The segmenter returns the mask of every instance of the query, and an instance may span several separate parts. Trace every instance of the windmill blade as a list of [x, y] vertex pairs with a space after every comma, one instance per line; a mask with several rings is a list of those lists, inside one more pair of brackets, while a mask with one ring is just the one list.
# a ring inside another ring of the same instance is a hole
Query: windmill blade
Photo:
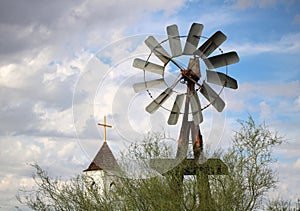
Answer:
[[158, 42], [153, 36], [149, 36], [145, 41], [145, 43], [154, 54], [165, 64], [167, 64], [169, 61], [171, 57], [167, 52]]
[[171, 96], [172, 92], [173, 92], [171, 88], [168, 88], [163, 92], [147, 106], [146, 109], [147, 112], [152, 113], [156, 111], [160, 106], [161, 105]]
[[160, 87], [165, 85], [165, 82], [163, 78], [162, 78], [160, 79], [159, 79], [148, 81], [137, 83], [133, 85], [134, 90], [136, 93], [142, 91], [149, 90], [147, 89], [153, 88]]
[[207, 70], [206, 73], [207, 78], [207, 82], [222, 86], [233, 89], [237, 89], [238, 87], [237, 81], [233, 78], [230, 77], [223, 73], [219, 72], [218, 72]]
[[191, 58], [189, 61], [188, 69], [191, 69], [199, 78], [201, 77], [200, 66], [199, 62], [199, 58], [198, 57], [196, 58]]
[[202, 114], [200, 101], [197, 93], [195, 92], [190, 95], [190, 100], [191, 106], [193, 117], [194, 125], [197, 125], [201, 123], [202, 121], [203, 123], [203, 116]]
[[133, 63], [133, 67], [148, 71], [154, 73], [158, 74], [163, 75], [164, 69], [164, 67], [150, 62], [148, 62], [144, 60], [137, 58], [135, 58]]
[[202, 24], [194, 23], [193, 23], [190, 29], [185, 45], [183, 53], [185, 55], [193, 55], [193, 54], [197, 48], [200, 39], [201, 33], [202, 35], [203, 26]]
[[204, 58], [208, 56], [216, 49], [227, 39], [226, 35], [221, 32], [222, 31], [218, 31], [214, 34], [205, 42], [193, 53], [196, 55], [200, 55], [198, 56], [203, 57], [204, 55]]
[[182, 106], [184, 98], [184, 94], [179, 94], [181, 95], [177, 95], [171, 111], [169, 116], [168, 123], [170, 125], [175, 125], [177, 122], [180, 114], [180, 110]]
[[205, 98], [214, 106], [216, 110], [220, 112], [224, 109], [225, 105], [225, 103], [220, 97], [208, 84], [203, 81], [202, 88], [200, 91]]
[[239, 58], [236, 52], [230, 52], [226, 53], [211, 57], [208, 58], [203, 60], [205, 63], [208, 69], [212, 69], [221, 67], [236, 63], [240, 62], [239, 61]]
[[169, 42], [170, 47], [172, 55], [172, 57], [176, 57], [181, 55], [182, 53], [182, 49], [181, 42], [177, 25], [174, 24], [167, 27], [167, 31]]

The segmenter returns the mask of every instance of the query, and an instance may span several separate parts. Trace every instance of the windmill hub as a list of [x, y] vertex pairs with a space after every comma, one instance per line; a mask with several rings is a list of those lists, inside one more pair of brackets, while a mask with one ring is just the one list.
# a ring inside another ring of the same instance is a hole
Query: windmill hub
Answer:
[[199, 75], [198, 75], [191, 70], [193, 69], [186, 69], [188, 70], [183, 70], [181, 71], [183, 79], [185, 79], [183, 80], [189, 84], [190, 83], [195, 84], [195, 82], [196, 82], [200, 79]]

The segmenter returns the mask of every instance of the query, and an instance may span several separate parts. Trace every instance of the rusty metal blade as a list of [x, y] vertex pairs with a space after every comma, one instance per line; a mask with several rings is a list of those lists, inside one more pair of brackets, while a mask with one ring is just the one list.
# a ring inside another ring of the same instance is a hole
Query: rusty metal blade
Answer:
[[134, 84], [133, 86], [134, 90], [136, 93], [142, 91], [149, 90], [147, 89], [153, 88], [160, 87], [165, 85], [165, 82], [163, 78], [159, 79], [149, 81], [146, 81]]
[[181, 41], [180, 39], [177, 25], [174, 24], [167, 27], [167, 31], [169, 42], [170, 47], [172, 55], [172, 57], [176, 57], [182, 55], [182, 50]]
[[146, 111], [150, 113], [154, 113], [160, 106], [161, 105], [170, 97], [173, 91], [171, 88], [168, 88], [163, 92], [155, 99], [146, 107]]
[[200, 39], [201, 33], [202, 35], [203, 26], [202, 24], [194, 23], [193, 23], [190, 29], [185, 45], [183, 53], [185, 55], [193, 55], [193, 54], [196, 50]]
[[205, 98], [214, 106], [216, 110], [220, 112], [224, 109], [225, 105], [225, 103], [220, 97], [207, 83], [203, 82], [202, 87], [202, 89], [200, 91]]
[[145, 43], [149, 48], [157, 57], [158, 58], [165, 64], [167, 64], [169, 61], [171, 57], [167, 52], [159, 43], [153, 36], [149, 36], [145, 41]]
[[207, 70], [206, 73], [207, 78], [207, 82], [222, 86], [233, 89], [237, 89], [238, 87], [237, 81], [233, 78], [232, 78], [225, 74], [220, 72], [213, 71]]
[[175, 100], [171, 111], [169, 116], [168, 123], [170, 125], [175, 125], [177, 122], [180, 114], [180, 110], [182, 106], [184, 98], [185, 95], [183, 94], [179, 94], [181, 95], [177, 95]]
[[164, 67], [150, 62], [148, 62], [144, 60], [137, 58], [135, 58], [133, 63], [133, 67], [148, 71], [154, 73], [158, 74], [163, 75], [164, 69]]
[[218, 31], [215, 33], [206, 41], [194, 52], [195, 55], [199, 55], [200, 57], [204, 57], [204, 58], [208, 56], [216, 49], [227, 39], [226, 35], [225, 35], [220, 31]]
[[203, 116], [202, 114], [200, 101], [197, 93], [192, 93], [190, 96], [190, 100], [191, 106], [193, 117], [194, 125], [197, 125], [201, 123], [202, 121], [203, 123]]
[[221, 67], [236, 63], [240, 62], [239, 61], [239, 58], [236, 52], [230, 52], [226, 53], [211, 57], [208, 58], [203, 60], [205, 63], [208, 69], [212, 69]]

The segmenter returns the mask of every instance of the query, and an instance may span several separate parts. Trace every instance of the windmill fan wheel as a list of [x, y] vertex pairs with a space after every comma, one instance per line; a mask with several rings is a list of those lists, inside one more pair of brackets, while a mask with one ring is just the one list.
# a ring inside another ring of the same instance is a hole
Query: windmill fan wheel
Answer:
[[[228, 71], [227, 66], [239, 62], [239, 57], [235, 51], [223, 53], [219, 47], [227, 38], [224, 33], [218, 31], [208, 38], [202, 36], [203, 25], [198, 23], [193, 23], [190, 28], [189, 32], [187, 36], [180, 36], [177, 24], [171, 25], [166, 28], [168, 38], [159, 43], [154, 36], [149, 36], [145, 41], [145, 43], [151, 51], [146, 61], [136, 57], [133, 63], [133, 67], [143, 70], [146, 73], [160, 75], [161, 77], [157, 79], [142, 82], [134, 84], [133, 87], [135, 92], [147, 91], [152, 98], [152, 102], [146, 108], [146, 112], [153, 113], [161, 107], [170, 97], [174, 93], [174, 89], [179, 82], [186, 84], [188, 90], [184, 93], [177, 93], [172, 109], [168, 109], [170, 113], [168, 121], [168, 125], [176, 125], [178, 120], [184, 100], [190, 105], [192, 111], [193, 119], [195, 125], [199, 124], [203, 121], [202, 110], [211, 105], [219, 112], [222, 112], [226, 104], [220, 96], [224, 88], [238, 89], [238, 85], [236, 80], [228, 75]], [[180, 69], [180, 73], [174, 82], [170, 85], [160, 94], [155, 98], [152, 97], [150, 89], [167, 85], [164, 78], [166, 66], [170, 63]], [[186, 56], [190, 57], [188, 64], [184, 67], [177, 61], [180, 56]], [[202, 78], [200, 67], [200, 62], [203, 62], [206, 68], [206, 79]], [[201, 107], [201, 105], [198, 93], [201, 93], [208, 102], [206, 106]], [[209, 84], [209, 83], [221, 86], [221, 90], [218, 94]], [[152, 54], [160, 61], [160, 65], [149, 61]], [[214, 70], [221, 67], [226, 67], [226, 73], [219, 72]], [[161, 45], [164, 43], [169, 43], [170, 53]], [[222, 53], [215, 55], [210, 55], [217, 49]], [[199, 42], [202, 37], [206, 40], [198, 47]], [[182, 48], [182, 40], [185, 39], [185, 43]], [[185, 108], [184, 112], [188, 112]]]

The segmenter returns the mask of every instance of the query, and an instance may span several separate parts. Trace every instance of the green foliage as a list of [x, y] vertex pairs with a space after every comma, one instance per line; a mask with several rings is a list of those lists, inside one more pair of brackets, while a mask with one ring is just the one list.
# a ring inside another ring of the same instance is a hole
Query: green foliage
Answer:
[[292, 209], [291, 202], [290, 200], [285, 200], [281, 198], [275, 198], [277, 199], [269, 200], [266, 206], [266, 210], [269, 211], [293, 211], [291, 210], [297, 211], [294, 209]]
[[239, 121], [241, 128], [239, 131], [235, 132], [232, 143], [232, 148], [225, 152], [219, 154], [227, 165], [229, 169], [229, 176], [217, 176], [211, 177], [211, 184], [215, 199], [220, 207], [225, 210], [252, 210], [264, 207], [263, 206], [263, 200], [266, 193], [271, 189], [276, 187], [277, 180], [276, 171], [269, 166], [276, 161], [272, 156], [272, 151], [274, 147], [282, 143], [282, 138], [270, 131], [266, 125], [256, 125], [253, 119], [250, 116], [247, 121]]
[[[32, 166], [37, 170], [34, 179], [37, 185], [37, 189], [30, 191], [24, 190], [20, 191], [18, 198], [23, 203], [27, 204], [31, 208], [35, 210], [153, 210], [254, 210], [263, 208], [263, 200], [266, 193], [271, 189], [276, 187], [277, 180], [276, 173], [270, 166], [274, 160], [272, 156], [272, 151], [273, 147], [282, 143], [282, 138], [277, 135], [272, 133], [265, 125], [256, 125], [251, 117], [246, 121], [240, 121], [241, 129], [235, 133], [232, 143], [232, 147], [226, 151], [219, 151], [214, 154], [215, 157], [221, 158], [228, 167], [229, 175], [208, 175], [199, 170], [196, 175], [186, 176], [183, 175], [183, 170], [186, 166], [181, 165], [169, 172], [163, 176], [131, 179], [124, 177], [116, 177], [114, 181], [114, 187], [108, 189], [99, 185], [94, 179], [84, 175], [80, 175], [67, 181], [50, 178], [47, 173], [37, 165]], [[165, 136], [160, 134], [153, 134], [146, 137], [143, 143], [139, 145], [133, 144], [126, 155], [130, 160], [135, 159], [141, 160], [146, 165], [150, 158], [167, 158], [171, 155], [170, 150], [167, 146], [161, 144], [160, 141]]]
[[87, 176], [83, 175], [79, 175], [67, 181], [58, 178], [54, 178], [50, 177], [46, 171], [42, 169], [39, 165], [35, 164], [31, 166], [35, 168], [36, 172], [33, 178], [36, 184], [36, 189], [32, 190], [20, 190], [17, 196], [17, 198], [21, 203], [25, 203], [28, 207], [34, 210], [104, 210], [111, 210], [114, 208], [109, 198], [106, 197], [106, 194], [100, 194], [101, 188], [95, 183], [93, 183], [93, 179]]
[[291, 200], [285, 200], [285, 199], [281, 197], [279, 197], [269, 200], [268, 201], [265, 207], [265, 210], [270, 211], [300, 211], [300, 199], [298, 198], [296, 202], [292, 202]]

